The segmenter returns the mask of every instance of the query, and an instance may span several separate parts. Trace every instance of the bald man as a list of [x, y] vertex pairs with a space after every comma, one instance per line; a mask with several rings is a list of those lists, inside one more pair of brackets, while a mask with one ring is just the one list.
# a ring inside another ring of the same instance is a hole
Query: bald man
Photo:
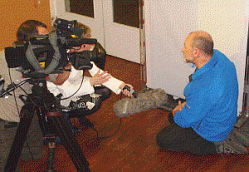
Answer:
[[213, 49], [214, 44], [211, 36], [207, 32], [201, 31], [196, 31], [189, 34], [185, 41], [182, 51], [184, 55], [184, 61], [188, 63], [193, 63], [196, 67], [195, 72], [189, 77], [190, 79], [184, 90], [186, 102], [178, 102], [178, 104], [173, 110], [171, 114], [173, 119], [172, 125], [165, 127], [157, 134], [156, 141], [161, 148], [173, 151], [191, 152], [192, 153], [201, 155], [208, 154], [222, 153], [216, 144], [226, 139], [233, 128], [236, 121], [237, 115], [238, 85], [236, 70], [235, 66], [224, 54], [217, 50]]

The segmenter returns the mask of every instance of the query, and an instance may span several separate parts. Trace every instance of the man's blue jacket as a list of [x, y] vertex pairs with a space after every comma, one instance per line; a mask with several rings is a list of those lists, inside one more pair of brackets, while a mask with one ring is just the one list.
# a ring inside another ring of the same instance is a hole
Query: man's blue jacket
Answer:
[[192, 127], [200, 136], [209, 141], [216, 142], [222, 141], [228, 136], [232, 129], [236, 121], [237, 115], [238, 87], [238, 83], [235, 65], [223, 54], [219, 50], [214, 50], [214, 53], [211, 59], [202, 67], [196, 70], [192, 75], [192, 81], [188, 83], [184, 90], [184, 94], [187, 102], [181, 111], [177, 112], [174, 117], [174, 121], [182, 128], [187, 128]]

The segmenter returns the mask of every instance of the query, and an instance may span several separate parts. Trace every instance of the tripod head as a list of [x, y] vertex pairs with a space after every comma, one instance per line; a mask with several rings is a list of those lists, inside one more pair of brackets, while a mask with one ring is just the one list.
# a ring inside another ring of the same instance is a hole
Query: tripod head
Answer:
[[17, 84], [13, 83], [7, 86], [6, 90], [4, 89], [2, 89], [0, 96], [0, 98], [3, 98], [11, 94], [11, 92], [28, 82], [31, 86], [32, 84], [31, 94], [26, 94], [27, 98], [25, 101], [24, 97], [23, 99], [24, 95], [19, 96], [19, 97], [23, 102], [25, 105], [27, 102], [32, 103], [33, 106], [38, 107], [45, 107], [48, 111], [51, 109], [52, 105], [56, 105], [55, 104], [57, 105], [52, 107], [60, 107], [59, 101], [56, 99], [52, 93], [50, 93], [47, 87], [46, 78], [48, 75], [43, 73], [33, 72], [23, 77], [27, 78], [29, 78]]
[[32, 72], [34, 73], [29, 74], [23, 77], [27, 78], [27, 79], [17, 84], [13, 83], [12, 82], [9, 86], [8, 84], [6, 91], [3, 87], [4, 80], [5, 79], [1, 78], [1, 91], [0, 98], [5, 97], [5, 96], [11, 94], [9, 93], [20, 87], [26, 83], [28, 82], [29, 84], [33, 85], [32, 92], [32, 93], [36, 93], [38, 90], [43, 91], [47, 90], [46, 81], [46, 79], [47, 75], [43, 73], [39, 73], [35, 72], [36, 73]]

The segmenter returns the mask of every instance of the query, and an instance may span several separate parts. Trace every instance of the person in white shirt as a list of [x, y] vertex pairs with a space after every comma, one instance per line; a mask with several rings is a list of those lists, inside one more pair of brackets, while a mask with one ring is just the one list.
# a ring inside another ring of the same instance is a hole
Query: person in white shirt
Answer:
[[[132, 97], [128, 90], [124, 89], [125, 85], [129, 86], [132, 91], [133, 86], [117, 79], [113, 77], [107, 72], [103, 70], [96, 66], [94, 62], [90, 62], [93, 66], [89, 71], [92, 77], [88, 77], [84, 76], [83, 70], [76, 70], [70, 62], [63, 68], [65, 69], [63, 73], [49, 75], [50, 81], [47, 82], [47, 86], [50, 92], [57, 96], [60, 94], [62, 99], [60, 102], [62, 106], [66, 108], [69, 113], [69, 118], [77, 117], [82, 125], [87, 126], [90, 122], [85, 116], [90, 114], [94, 112], [99, 108], [101, 103], [99, 102], [104, 100], [110, 96], [110, 90], [117, 94], [123, 92], [123, 94]], [[101, 96], [99, 101], [94, 103], [91, 100], [88, 104], [85, 100], [86, 108], [79, 108], [78, 110], [74, 110], [73, 105], [80, 99], [84, 101], [82, 96], [89, 95], [94, 94], [92, 93], [96, 93]], [[90, 44], [84, 44], [79, 47], [73, 47], [70, 53], [77, 52], [81, 52], [85, 50], [90, 50], [95, 47]], [[83, 34], [78, 37], [87, 38], [91, 37], [90, 28], [80, 23], [77, 23], [78, 26], [84, 30]], [[47, 27], [37, 26], [35, 33], [40, 35], [44, 35], [49, 34]], [[25, 30], [33, 30], [29, 28], [30, 24], [33, 20], [28, 20], [20, 26]], [[30, 33], [24, 32], [18, 32], [19, 38], [28, 38]], [[18, 39], [22, 41], [26, 39]], [[84, 29], [87, 27], [89, 29]], [[101, 85], [101, 87], [97, 86]]]

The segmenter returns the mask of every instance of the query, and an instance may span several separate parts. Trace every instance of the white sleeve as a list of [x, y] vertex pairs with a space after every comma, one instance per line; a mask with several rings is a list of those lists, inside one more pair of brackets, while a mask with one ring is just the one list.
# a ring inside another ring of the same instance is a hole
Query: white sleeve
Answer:
[[51, 81], [47, 81], [47, 87], [50, 92], [54, 94], [54, 96], [58, 96], [56, 95], [60, 94], [59, 89], [58, 91], [57, 85], [56, 85], [52, 82]]
[[80, 82], [76, 84], [74, 84], [70, 83], [67, 79], [62, 85], [59, 85], [57, 86], [59, 91], [63, 96], [62, 96], [63, 98], [68, 97], [73, 95], [73, 97], [89, 94], [94, 93], [94, 89], [91, 85], [89, 80], [85, 81], [83, 81], [81, 85], [81, 82]]
[[83, 74], [83, 70], [77, 70], [72, 66], [71, 65], [71, 70], [68, 80], [69, 82], [74, 84], [79, 83], [81, 82], [84, 72]]
[[[47, 84], [48, 90], [56, 96], [60, 94], [62, 94], [62, 98], [69, 98], [60, 101], [61, 105], [67, 107], [70, 103], [73, 98], [79, 96], [94, 93], [94, 89], [91, 85], [89, 81], [89, 79], [84, 79], [82, 85], [80, 84], [82, 83], [74, 84], [70, 83], [67, 79], [61, 86], [57, 85], [56, 85], [52, 82], [48, 81]], [[82, 78], [81, 79], [82, 81]], [[73, 97], [70, 97], [71, 96]]]
[[[105, 86], [114, 92], [114, 93], [119, 94], [121, 91], [122, 90], [118, 87], [124, 82], [113, 77], [112, 77], [109, 79], [110, 80], [102, 84], [103, 85]], [[91, 62], [93, 65], [92, 69], [89, 70], [89, 72], [91, 75], [91, 76], [95, 75], [98, 71], [98, 70], [102, 71], [99, 73], [101, 73], [104, 71], [102, 70], [96, 66], [94, 62]]]
[[56, 85], [52, 82], [48, 81], [47, 84], [47, 86], [50, 92], [54, 94], [56, 96], [61, 93], [62, 94], [62, 98], [65, 98], [73, 95], [73, 97], [89, 94], [93, 93], [94, 92], [94, 88], [91, 85], [89, 81], [89, 77], [85, 77], [82, 83], [83, 73], [83, 71], [81, 70], [77, 70], [73, 67], [72, 66], [71, 71], [69, 77], [62, 85]]

